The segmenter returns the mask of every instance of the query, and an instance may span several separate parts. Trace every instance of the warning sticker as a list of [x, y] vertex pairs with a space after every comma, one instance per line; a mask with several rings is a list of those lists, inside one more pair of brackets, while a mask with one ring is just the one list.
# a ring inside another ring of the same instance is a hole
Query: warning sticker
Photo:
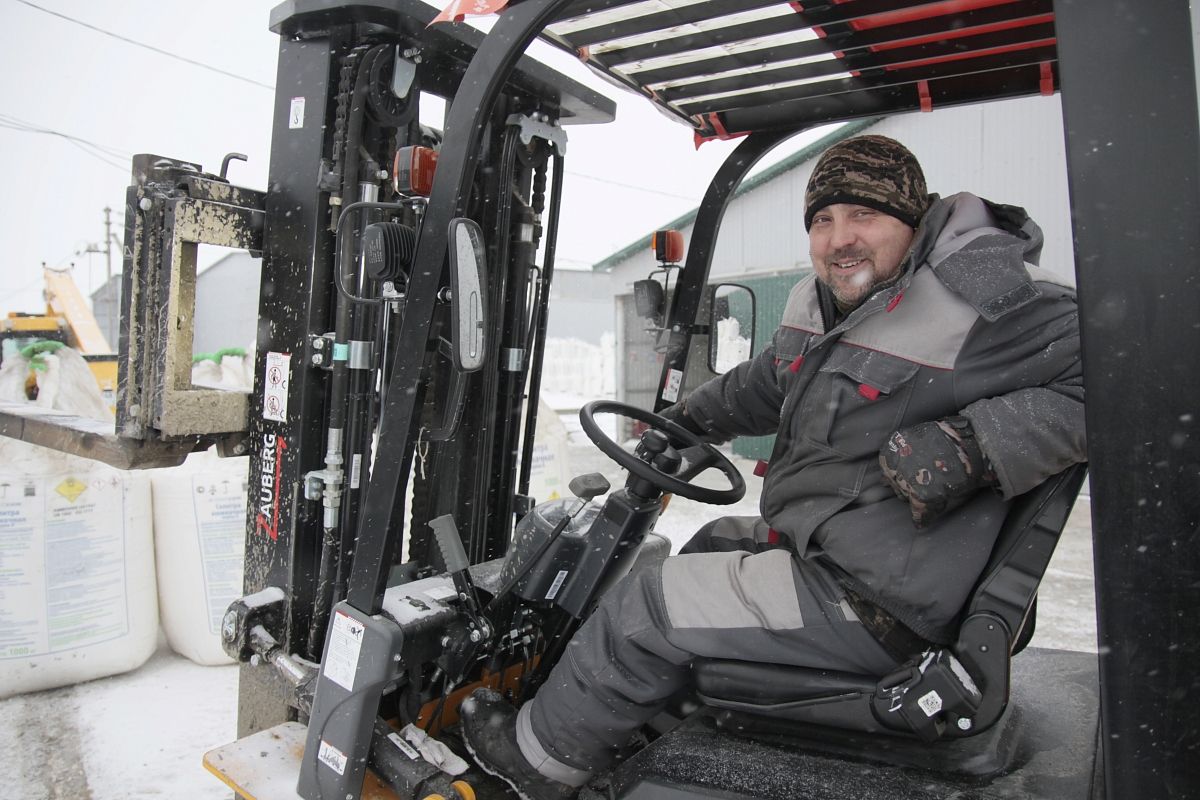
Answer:
[[267, 352], [264, 377], [263, 419], [281, 422], [287, 422], [288, 391], [290, 379], [290, 354], [274, 352]]
[[304, 127], [305, 109], [305, 97], [300, 96], [291, 98], [289, 114], [289, 129], [300, 129]]
[[661, 395], [665, 401], [673, 403], [678, 401], [679, 394], [682, 382], [683, 374], [681, 370], [669, 369], [667, 375], [666, 382]]
[[335, 771], [340, 775], [344, 775], [345, 770], [347, 763], [347, 756], [338, 749], [325, 740], [321, 740], [318, 752], [318, 760]]
[[362, 645], [364, 630], [363, 624], [341, 611], [334, 614], [328, 650], [322, 671], [323, 675], [349, 691], [353, 690]]
[[569, 570], [560, 570], [557, 574], [548, 591], [545, 597], [546, 600], [553, 600], [557, 595], [569, 573]]
[[87, 490], [88, 486], [74, 477], [67, 477], [55, 487], [56, 492], [71, 502], [75, 502], [82, 493]]

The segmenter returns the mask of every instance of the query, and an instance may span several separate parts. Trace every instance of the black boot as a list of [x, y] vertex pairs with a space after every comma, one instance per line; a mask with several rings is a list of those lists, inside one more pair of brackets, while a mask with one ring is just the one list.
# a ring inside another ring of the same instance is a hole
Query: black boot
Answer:
[[576, 796], [577, 788], [550, 779], [540, 774], [527, 760], [518, 746], [516, 732], [516, 711], [498, 692], [481, 687], [462, 703], [460, 710], [462, 738], [468, 750], [484, 771], [505, 780], [523, 800], [569, 800]]

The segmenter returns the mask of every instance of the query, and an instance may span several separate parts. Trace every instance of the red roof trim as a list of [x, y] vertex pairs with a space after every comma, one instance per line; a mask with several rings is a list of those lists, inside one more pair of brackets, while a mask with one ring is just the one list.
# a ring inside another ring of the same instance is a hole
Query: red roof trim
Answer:
[[950, 30], [939, 33], [910, 38], [902, 39], [870, 46], [870, 52], [882, 52], [899, 48], [915, 46], [1016, 29], [1049, 22], [1053, 22], [1055, 16], [1051, 13], [1026, 18], [987, 24], [973, 27]]
[[884, 69], [889, 72], [925, 66], [997, 55], [1031, 49], [1039, 47], [1052, 46], [1056, 44], [1056, 37], [1049, 38], [1022, 43], [970, 51], [886, 65]]
[[946, 15], [963, 13], [974, 10], [1012, 3], [1017, 0], [943, 0], [943, 1], [906, 9], [878, 14], [850, 21], [849, 25], [856, 31], [860, 31], [923, 20]]

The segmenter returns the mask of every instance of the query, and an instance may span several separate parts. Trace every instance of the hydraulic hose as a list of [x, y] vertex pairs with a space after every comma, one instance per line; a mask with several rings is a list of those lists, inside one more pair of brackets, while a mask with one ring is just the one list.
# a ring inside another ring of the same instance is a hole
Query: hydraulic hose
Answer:
[[556, 152], [553, 158], [553, 172], [549, 215], [544, 256], [538, 300], [535, 310], [535, 328], [531, 350], [528, 386], [529, 407], [526, 414], [518, 492], [522, 495], [528, 495], [537, 418], [537, 398], [539, 397], [547, 329], [547, 314], [551, 283], [553, 278], [558, 228], [559, 224], [564, 167], [564, 157]]
[[[502, 325], [508, 281], [509, 238], [511, 233], [512, 197], [516, 160], [516, 152], [520, 140], [518, 127], [508, 126], [502, 151], [498, 188], [500, 199], [496, 217], [495, 264], [491, 270], [493, 289], [488, 306], [494, 310], [490, 338], [489, 363], [497, 366], [504, 336]], [[486, 489], [486, 502], [475, 502], [473, 509], [469, 557], [472, 564], [489, 559], [487, 530], [490, 520], [503, 526], [510, 523], [511, 492], [506, 502], [491, 487], [495, 453], [496, 425], [490, 423], [482, 434], [484, 440], [481, 451], [485, 456], [476, 460], [474, 486], [478, 489]], [[501, 371], [494, 367], [482, 372], [483, 389], [481, 393], [485, 399], [496, 401]], [[499, 410], [492, 402], [493, 414]]]
[[[343, 440], [348, 410], [347, 401], [349, 378], [348, 356], [353, 304], [339, 291], [336, 298], [326, 451], [324, 460], [322, 502], [324, 507], [322, 544], [319, 558], [316, 590], [314, 594], [314, 610], [307, 643], [309, 652], [315, 656], [321, 653], [333, 597], [335, 575], [342, 556], [338, 531], [344, 475]], [[342, 201], [353, 197], [359, 181], [359, 157], [373, 60], [388, 46], [380, 45], [367, 51], [358, 64], [348, 117], [342, 163]], [[340, 287], [355, 275], [355, 237], [341, 234], [343, 218], [339, 216], [337, 228], [334, 277]], [[350, 209], [342, 207], [341, 216]]]

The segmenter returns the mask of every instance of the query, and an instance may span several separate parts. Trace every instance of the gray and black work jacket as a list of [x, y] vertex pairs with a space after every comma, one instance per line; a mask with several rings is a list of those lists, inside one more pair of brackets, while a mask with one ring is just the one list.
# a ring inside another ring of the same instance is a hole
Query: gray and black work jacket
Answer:
[[[686, 401], [689, 416], [718, 438], [778, 433], [764, 483], [760, 509], [766, 522], [806, 558], [822, 555], [837, 564], [855, 593], [886, 610], [927, 640], [946, 644], [954, 638], [952, 626], [987, 561], [1011, 499], [1086, 457], [1077, 309], [1073, 289], [1036, 265], [1043, 234], [1022, 209], [993, 204], [967, 193], [935, 200], [921, 221], [897, 282], [878, 291], [827, 331], [813, 275], [794, 287], [772, 344], [759, 355], [698, 388]], [[879, 450], [894, 430], [957, 414], [967, 416], [999, 480], [999, 491], [987, 490], [920, 531], [912, 524], [909, 507], [885, 483], [878, 460]]]

